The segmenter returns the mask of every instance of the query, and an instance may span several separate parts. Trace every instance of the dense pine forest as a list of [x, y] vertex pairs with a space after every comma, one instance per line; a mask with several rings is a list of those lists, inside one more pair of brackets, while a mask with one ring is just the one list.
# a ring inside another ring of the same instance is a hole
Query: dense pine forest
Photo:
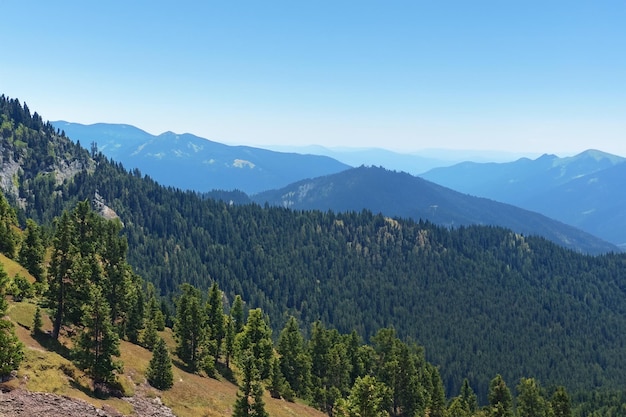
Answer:
[[[244, 397], [254, 397], [255, 379], [275, 382], [277, 395], [303, 397], [330, 414], [355, 404], [360, 390], [375, 387], [377, 397], [391, 415], [402, 415], [410, 403], [421, 413], [444, 413], [446, 398], [465, 397], [459, 407], [466, 409], [471, 385], [481, 404], [512, 401], [502, 381], [518, 385], [518, 392], [540, 393], [544, 406], [561, 384], [585, 403], [620, 409], [614, 392], [624, 388], [626, 331], [626, 257], [617, 253], [594, 257], [571, 252], [545, 240], [493, 227], [442, 228], [429, 223], [387, 218], [367, 211], [355, 213], [303, 212], [250, 204], [232, 204], [161, 186], [135, 170], [130, 171], [99, 153], [95, 142], [87, 150], [72, 142], [20, 102], [3, 96], [0, 101], [2, 190], [16, 211], [15, 226], [41, 225], [42, 240], [52, 247], [70, 214], [80, 210], [90, 219], [85, 203], [96, 199], [101, 210], [104, 203], [120, 217], [105, 235], [118, 249], [118, 265], [124, 265], [127, 288], [137, 298], [140, 276], [157, 290], [152, 294], [165, 324], [183, 332], [181, 304], [198, 309], [210, 298], [209, 288], [219, 288], [224, 311], [228, 317], [240, 309], [250, 312], [247, 324], [235, 326], [234, 334], [244, 334], [245, 326], [256, 326], [266, 342], [238, 336], [240, 346], [249, 342], [250, 349], [241, 349], [237, 362], [245, 371], [248, 350], [274, 343], [281, 359], [302, 355], [290, 366], [261, 359], [257, 350]], [[210, 375], [217, 363], [228, 362], [227, 331], [201, 324], [212, 337], [190, 347], [182, 344], [176, 354], [190, 366]], [[134, 304], [114, 307], [110, 288], [104, 285], [100, 290], [81, 289], [84, 299], [108, 299], [101, 312], [125, 328], [121, 337], [138, 338], [130, 324]], [[300, 354], [281, 349], [281, 341], [291, 331]], [[296, 363], [310, 366], [308, 377], [288, 375]], [[394, 397], [406, 383], [414, 387], [408, 400]], [[586, 393], [602, 387], [604, 394], [585, 397]], [[76, 306], [66, 317], [79, 320]], [[410, 373], [402, 383], [401, 369]], [[499, 386], [503, 400], [494, 399]], [[541, 390], [535, 381], [541, 381], [547, 388]], [[193, 338], [179, 333], [180, 341]], [[120, 232], [123, 243], [113, 238]], [[513, 407], [505, 405], [503, 416]]]

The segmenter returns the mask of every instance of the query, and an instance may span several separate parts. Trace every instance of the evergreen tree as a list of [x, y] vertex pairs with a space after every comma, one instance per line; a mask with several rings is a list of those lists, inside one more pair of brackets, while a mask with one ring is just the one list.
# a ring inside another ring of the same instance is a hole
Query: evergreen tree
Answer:
[[41, 307], [37, 306], [34, 314], [33, 321], [33, 325], [31, 333], [32, 335], [36, 335], [40, 333], [41, 333], [42, 325]]
[[[239, 390], [237, 394], [237, 398], [233, 408], [233, 417], [267, 417], [269, 416], [265, 410], [263, 398], [263, 388], [261, 383], [260, 376], [255, 366], [256, 360], [252, 352], [248, 350], [240, 353], [240, 363], [242, 374], [242, 380], [239, 386]], [[252, 396], [253, 402], [249, 402]]]
[[145, 328], [145, 308], [146, 306], [140, 277], [134, 276], [133, 285], [131, 286], [132, 290], [129, 294], [129, 302], [130, 308], [127, 325], [126, 326], [126, 334], [130, 342], [134, 343], [138, 343], [141, 330]]
[[235, 332], [234, 323], [231, 316], [225, 316], [225, 330], [224, 347], [225, 361], [226, 367], [230, 369], [230, 359], [234, 353], [235, 337]]
[[285, 326], [281, 332], [278, 340], [277, 351], [280, 355], [279, 364], [281, 372], [289, 386], [299, 397], [306, 398], [309, 390], [311, 366], [311, 360], [305, 347], [305, 343], [301, 333], [296, 319], [292, 316], [288, 320]]
[[148, 319], [141, 338], [141, 345], [149, 350], [153, 350], [158, 340], [159, 336], [157, 332], [157, 328], [154, 319]]
[[556, 389], [551, 398], [550, 404], [552, 412], [554, 417], [572, 417], [572, 412], [571, 408], [569, 395], [564, 387], [561, 386]]
[[289, 395], [290, 388], [281, 371], [279, 361], [275, 356], [271, 362], [270, 379], [268, 389], [272, 398], [277, 398], [279, 399], [284, 396], [287, 397], [294, 397], [291, 395]]
[[181, 287], [181, 294], [177, 302], [177, 310], [174, 328], [174, 333], [177, 342], [176, 355], [188, 365], [192, 371], [198, 370], [201, 363], [201, 350], [203, 346], [205, 334], [205, 318], [203, 310], [201, 306], [201, 298], [200, 291], [189, 284], [183, 284]]
[[96, 383], [109, 383], [114, 381], [116, 371], [122, 371], [122, 364], [112, 357], [120, 355], [119, 346], [119, 339], [110, 321], [110, 309], [100, 288], [96, 285], [92, 285], [89, 298], [84, 307], [84, 321], [86, 329], [77, 336], [74, 349], [74, 355], [79, 366], [90, 374]]
[[504, 381], [501, 375], [497, 374], [490, 382], [488, 397], [489, 405], [489, 417], [513, 417], [513, 405], [511, 392]]
[[66, 316], [71, 304], [74, 300], [68, 297], [72, 283], [72, 273], [78, 255], [74, 240], [74, 228], [69, 213], [65, 211], [57, 222], [56, 232], [54, 237], [53, 248], [48, 276], [49, 282], [47, 297], [50, 306], [55, 310], [53, 324], [52, 337], [57, 339], [62, 325], [66, 320]]
[[224, 312], [222, 298], [222, 294], [216, 282], [214, 282], [210, 288], [207, 303], [205, 308], [207, 319], [206, 324], [207, 328], [208, 338], [214, 342], [210, 344], [211, 348], [208, 353], [214, 357], [216, 366], [220, 355], [223, 341], [225, 335], [224, 322]]
[[45, 277], [44, 261], [45, 249], [41, 228], [31, 219], [27, 219], [26, 224], [25, 236], [20, 248], [18, 256], [19, 263], [26, 268], [31, 275], [39, 282], [43, 281]]
[[230, 313], [234, 326], [235, 334], [239, 334], [243, 331], [244, 323], [244, 310], [243, 301], [240, 295], [236, 295], [231, 308]]
[[7, 308], [7, 303], [5, 299], [7, 288], [9, 284], [9, 277], [0, 263], [0, 376], [3, 376], [18, 368], [24, 357], [23, 351], [24, 347], [15, 334], [14, 327], [12, 322], [4, 318]]
[[239, 353], [239, 360], [244, 352], [250, 352], [255, 361], [254, 366], [258, 371], [261, 379], [269, 378], [271, 365], [271, 360], [273, 356], [273, 346], [271, 336], [271, 330], [264, 318], [261, 309], [254, 309], [249, 311], [248, 319], [243, 331], [236, 337], [237, 350]]
[[462, 402], [463, 407], [467, 409], [470, 414], [474, 414], [478, 409], [478, 402], [477, 397], [470, 385], [469, 380], [465, 378], [462, 385], [460, 394], [460, 398]]
[[390, 389], [384, 384], [377, 381], [375, 377], [368, 375], [364, 377], [359, 377], [351, 390], [347, 400], [348, 417], [384, 417], [389, 415], [388, 410], [391, 404], [391, 396]]
[[443, 384], [437, 367], [431, 367], [432, 385], [433, 389], [431, 394], [430, 409], [429, 416], [434, 417], [447, 417], [446, 414], [447, 410], [446, 403], [446, 399]]
[[174, 382], [173, 378], [172, 363], [164, 340], [159, 337], [154, 347], [152, 359], [150, 360], [146, 374], [148, 382], [154, 387], [161, 390], [165, 390], [171, 388]]
[[518, 392], [517, 401], [517, 417], [547, 417], [547, 405], [545, 400], [542, 396], [539, 385], [533, 378], [522, 378], [517, 388]]
[[10, 258], [14, 258], [19, 240], [19, 236], [17, 232], [17, 217], [14, 209], [9, 204], [4, 195], [5, 194], [0, 193], [0, 253], [6, 254], [5, 255]]

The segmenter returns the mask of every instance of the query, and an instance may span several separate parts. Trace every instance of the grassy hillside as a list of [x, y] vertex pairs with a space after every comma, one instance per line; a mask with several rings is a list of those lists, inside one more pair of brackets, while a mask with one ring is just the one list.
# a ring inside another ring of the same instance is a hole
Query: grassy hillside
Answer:
[[[4, 383], [9, 387], [18, 387], [31, 391], [52, 393], [84, 400], [99, 408], [110, 407], [125, 415], [133, 413], [133, 407], [129, 402], [117, 398], [101, 399], [94, 396], [90, 387], [91, 380], [67, 358], [67, 352], [64, 346], [55, 343], [46, 335], [34, 337], [29, 332], [36, 306], [30, 300], [18, 303], [10, 303], [8, 315], [16, 325], [16, 332], [19, 338], [25, 345], [25, 359], [17, 373], [17, 378]], [[125, 395], [141, 395], [149, 398], [160, 397], [163, 403], [172, 409], [176, 416], [185, 417], [205, 417], [230, 416], [236, 398], [237, 386], [226, 380], [218, 380], [188, 373], [174, 366], [174, 386], [168, 391], [159, 391], [149, 386], [145, 379], [145, 372], [151, 357], [152, 353], [142, 347], [123, 341], [120, 347], [121, 359], [124, 363], [124, 372], [118, 378], [124, 388]], [[270, 415], [280, 417], [300, 416], [305, 417], [320, 417], [326, 415], [306, 405], [273, 399], [266, 393], [266, 408]], [[173, 339], [170, 329], [160, 334], [166, 339], [173, 351]], [[49, 317], [44, 314], [44, 332], [52, 329]], [[3, 261], [6, 269], [16, 266]], [[69, 345], [69, 340], [61, 339], [63, 344]]]
[[[30, 334], [36, 307], [35, 300], [27, 300], [20, 302], [10, 302], [7, 315], [15, 324], [16, 334], [25, 346], [25, 358], [18, 371], [16, 378], [4, 383], [5, 387], [25, 389], [36, 392], [47, 392], [84, 400], [99, 408], [106, 407], [112, 408], [125, 415], [134, 413], [132, 403], [118, 398], [100, 399], [93, 395], [90, 378], [68, 359], [68, 349], [71, 345], [71, 340], [66, 337], [60, 338], [60, 343], [52, 340], [47, 334], [52, 328], [50, 317], [44, 312], [42, 316], [43, 321], [42, 334], [37, 336]], [[149, 386], [146, 381], [145, 373], [152, 355], [150, 351], [140, 346], [122, 340], [120, 345], [121, 359], [124, 364], [124, 372], [118, 378], [126, 396], [138, 395], [150, 398], [160, 397], [163, 403], [172, 409], [176, 416], [185, 417], [207, 417], [230, 416], [238, 388], [235, 384], [224, 379], [218, 380], [192, 374], [174, 366], [174, 386], [168, 391], [159, 391]], [[318, 417], [326, 415], [306, 405], [273, 399], [266, 393], [266, 409], [271, 416], [284, 417], [296, 416], [305, 417]], [[0, 254], [0, 263], [10, 277], [18, 273], [34, 283], [34, 278], [18, 263]], [[167, 341], [170, 351], [174, 350], [174, 340], [170, 328], [159, 334]]]

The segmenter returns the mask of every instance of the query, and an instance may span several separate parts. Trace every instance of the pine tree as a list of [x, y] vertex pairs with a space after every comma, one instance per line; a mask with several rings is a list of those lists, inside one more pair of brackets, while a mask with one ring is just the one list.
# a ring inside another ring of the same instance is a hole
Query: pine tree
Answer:
[[290, 316], [278, 339], [277, 351], [280, 355], [279, 363], [282, 374], [290, 387], [299, 397], [304, 398], [307, 396], [310, 382], [311, 360], [305, 348], [305, 344], [296, 319]]
[[208, 336], [209, 339], [214, 342], [210, 344], [211, 348], [208, 353], [214, 357], [215, 364], [216, 366], [220, 356], [223, 340], [225, 335], [224, 322], [224, 312], [222, 298], [222, 294], [216, 282], [214, 282], [210, 288], [207, 303], [205, 308], [207, 319], [206, 323]]
[[31, 333], [32, 335], [36, 335], [40, 333], [41, 333], [42, 325], [41, 307], [37, 306], [34, 314], [33, 321], [33, 325]]
[[429, 416], [434, 417], [446, 417], [447, 408], [446, 407], [446, 399], [442, 380], [439, 373], [438, 368], [432, 366], [431, 371], [433, 391], [431, 393], [430, 410]]
[[0, 376], [3, 376], [18, 368], [24, 357], [23, 351], [24, 347], [17, 337], [14, 330], [14, 326], [12, 322], [4, 318], [7, 308], [7, 303], [5, 299], [6, 291], [9, 284], [9, 277], [0, 263]]
[[77, 249], [74, 242], [74, 230], [69, 213], [65, 211], [57, 222], [56, 232], [54, 238], [53, 245], [53, 249], [48, 276], [49, 280], [49, 284], [47, 296], [49, 304], [55, 310], [53, 324], [52, 337], [56, 339], [58, 338], [61, 326], [65, 321], [70, 302], [67, 295], [69, 288], [72, 284], [72, 273], [77, 256]]
[[478, 409], [478, 402], [477, 397], [470, 385], [469, 381], [466, 377], [462, 384], [460, 396], [463, 406], [467, 409], [470, 414], [474, 414]]
[[146, 374], [148, 382], [154, 387], [161, 390], [165, 390], [171, 388], [174, 382], [173, 377], [172, 364], [171, 359], [164, 340], [160, 336], [154, 347], [152, 359], [150, 360]]
[[377, 381], [375, 377], [366, 374], [366, 376], [357, 378], [354, 385], [349, 394], [347, 401], [348, 417], [383, 417], [389, 415], [387, 411], [390, 407], [391, 399], [390, 389], [384, 384]]
[[224, 347], [225, 361], [226, 367], [230, 369], [230, 359], [234, 352], [235, 337], [235, 333], [234, 322], [230, 316], [225, 316], [225, 330]]
[[153, 350], [158, 340], [159, 336], [157, 332], [157, 328], [154, 319], [149, 319], [147, 322], [141, 338], [141, 345], [149, 350]]
[[490, 382], [488, 397], [489, 405], [488, 409], [490, 417], [513, 417], [513, 407], [512, 396], [501, 375], [497, 374]]
[[517, 413], [518, 417], [547, 417], [547, 407], [545, 399], [541, 395], [539, 384], [532, 378], [522, 378], [517, 388], [518, 392], [517, 403]]
[[271, 336], [271, 330], [264, 318], [261, 309], [250, 310], [247, 322], [243, 330], [236, 338], [237, 349], [239, 353], [239, 360], [244, 352], [251, 352], [255, 361], [255, 367], [259, 372], [261, 379], [265, 379], [269, 377], [270, 373], [271, 360], [273, 356], [273, 346]]
[[5, 194], [0, 193], [0, 253], [6, 254], [5, 255], [10, 258], [14, 258], [19, 240], [19, 236], [17, 232], [17, 217], [14, 209], [9, 204], [4, 195]]
[[230, 311], [230, 315], [232, 318], [234, 326], [235, 334], [240, 334], [243, 330], [244, 324], [244, 316], [243, 301], [240, 295], [236, 295], [232, 306]]
[[564, 387], [561, 386], [556, 389], [551, 398], [550, 404], [554, 417], [572, 417], [572, 412], [571, 408], [569, 395]]
[[[242, 380], [239, 385], [239, 389], [233, 409], [233, 417], [269, 417], [269, 415], [265, 410], [265, 404], [263, 400], [263, 389], [258, 371], [255, 365], [256, 361], [253, 354], [249, 349], [241, 353], [240, 363], [242, 374]], [[251, 397], [253, 401], [250, 401]]]
[[84, 321], [86, 329], [77, 336], [74, 349], [74, 354], [77, 364], [91, 375], [95, 383], [109, 383], [114, 381], [116, 371], [121, 371], [123, 365], [112, 357], [120, 355], [119, 346], [119, 339], [110, 321], [110, 309], [100, 288], [96, 285], [92, 285], [88, 301], [84, 306]]
[[28, 271], [38, 282], [42, 282], [45, 277], [45, 270], [43, 265], [44, 261], [45, 251], [41, 229], [32, 219], [27, 219], [25, 234], [25, 237], [20, 248], [18, 256], [19, 263], [25, 267]]
[[201, 296], [199, 290], [188, 284], [184, 284], [180, 287], [182, 293], [179, 298], [177, 304], [177, 312], [174, 330], [177, 343], [176, 353], [181, 360], [183, 360], [193, 372], [199, 369], [201, 359], [200, 354], [204, 342], [205, 332], [205, 318], [203, 310], [201, 306]]
[[134, 343], [138, 343], [141, 330], [145, 328], [145, 303], [144, 294], [142, 290], [141, 278], [135, 275], [133, 285], [131, 286], [132, 290], [129, 295], [130, 301], [129, 300], [130, 309], [128, 317], [128, 321], [126, 327], [126, 334], [130, 342]]

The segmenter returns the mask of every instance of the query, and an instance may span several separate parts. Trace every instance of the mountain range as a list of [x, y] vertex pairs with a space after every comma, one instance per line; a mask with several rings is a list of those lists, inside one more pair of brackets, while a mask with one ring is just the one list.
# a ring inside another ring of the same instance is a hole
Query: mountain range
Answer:
[[595, 150], [589, 150], [571, 157], [561, 158], [554, 155], [544, 155], [534, 160], [524, 158], [508, 163], [485, 163], [465, 162], [453, 166], [436, 168], [421, 175], [426, 179], [461, 192], [505, 202], [530, 210], [535, 211], [573, 226], [620, 246], [626, 246], [626, 195], [623, 191], [623, 184], [626, 177], [626, 159], [621, 157]]
[[378, 167], [366, 167], [362, 166], [335, 174], [301, 181], [280, 189], [257, 194], [251, 197], [255, 202], [302, 210], [332, 210], [338, 212], [359, 211], [365, 208], [374, 212], [396, 217], [411, 218], [415, 220], [426, 219], [434, 223], [448, 227], [455, 227], [473, 224], [502, 226], [526, 235], [539, 235], [571, 249], [588, 253], [602, 253], [619, 250], [618, 248], [589, 234], [540, 214], [488, 199], [470, 196], [405, 173], [391, 171]]
[[[163, 185], [202, 192], [208, 196], [238, 203], [253, 201], [300, 209], [315, 209], [341, 211], [366, 209], [387, 215], [429, 220], [449, 227], [472, 224], [496, 225], [510, 228], [518, 233], [539, 235], [572, 249], [588, 253], [601, 253], [621, 250], [616, 246], [626, 240], [624, 229], [613, 225], [625, 223], [619, 216], [626, 202], [611, 184], [619, 185], [619, 172], [607, 171], [601, 182], [580, 180], [587, 175], [601, 175], [603, 170], [621, 164], [622, 158], [597, 151], [588, 151], [575, 157], [559, 158], [553, 155], [545, 155], [534, 160], [523, 158], [507, 163], [465, 162], [451, 166], [434, 168], [422, 175], [425, 181], [404, 173], [382, 169], [351, 168], [345, 161], [355, 165], [360, 161], [378, 160], [394, 166], [402, 166], [414, 172], [438, 165], [450, 165], [450, 160], [401, 154], [379, 149], [331, 151], [321, 147], [303, 148], [318, 155], [281, 152], [242, 146], [229, 146], [188, 134], [165, 133], [155, 136], [130, 125], [101, 124], [87, 125], [59, 121], [51, 123], [73, 139], [87, 145], [92, 143], [108, 157], [120, 162], [128, 169], [137, 168]], [[328, 155], [344, 158], [340, 163]]]
[[[96, 151], [95, 155], [68, 140], [39, 118], [32, 117], [16, 101], [0, 100], [0, 115], [6, 120], [0, 133], [3, 193], [17, 208], [20, 221], [30, 218], [52, 229], [54, 218], [78, 202], [100, 197], [99, 201], [114, 210], [124, 224], [122, 231], [128, 245], [128, 260], [136, 273], [154, 284], [161, 297], [163, 311], [170, 317], [180, 285], [187, 282], [204, 290], [217, 281], [228, 303], [239, 293], [250, 308], [261, 307], [277, 332], [287, 316], [294, 315], [307, 329], [316, 319], [345, 333], [354, 330], [367, 340], [384, 326], [393, 326], [401, 337], [424, 345], [426, 358], [440, 366], [446, 392], [455, 392], [466, 376], [486, 399], [489, 380], [498, 372], [514, 384], [525, 376], [535, 376], [547, 385], [564, 383], [571, 389], [622, 389], [625, 366], [623, 358], [626, 330], [625, 254], [583, 255], [533, 236], [522, 236], [504, 228], [479, 226], [447, 228], [424, 221], [388, 217], [365, 210], [344, 212], [292, 210], [255, 204], [230, 204], [168, 187], [164, 187]], [[376, 198], [376, 190], [386, 186], [390, 191], [380, 199], [390, 199], [395, 191], [387, 178], [402, 178], [407, 188], [414, 180], [410, 175], [362, 167], [352, 171], [360, 176], [374, 175], [366, 190]], [[427, 187], [436, 188], [427, 181], [417, 179]], [[451, 200], [460, 198], [449, 190]]]
[[54, 127], [63, 131], [71, 138], [80, 142], [88, 148], [92, 143], [108, 157], [120, 162], [127, 168], [137, 169], [153, 178], [161, 184], [187, 190], [206, 192], [216, 189], [229, 190], [237, 189], [250, 194], [281, 187], [304, 178], [310, 178], [333, 173], [349, 168], [349, 166], [326, 156], [311, 155], [277, 152], [246, 146], [229, 146], [189, 134], [178, 134], [167, 132], [156, 136], [130, 125], [110, 124], [101, 123], [90, 125], [84, 125], [62, 121], [51, 122]]

